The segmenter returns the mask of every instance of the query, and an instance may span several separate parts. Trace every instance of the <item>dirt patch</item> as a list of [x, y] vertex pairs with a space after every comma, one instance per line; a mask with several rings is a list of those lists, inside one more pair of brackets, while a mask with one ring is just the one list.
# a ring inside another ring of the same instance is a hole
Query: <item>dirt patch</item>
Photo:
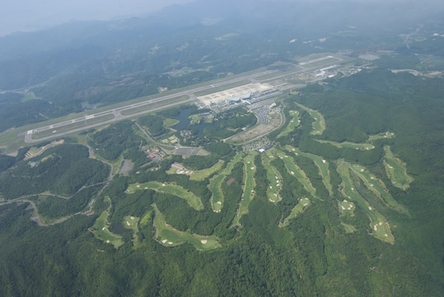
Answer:
[[233, 184], [235, 181], [235, 179], [233, 178], [231, 178], [227, 180], [226, 184], [229, 185]]

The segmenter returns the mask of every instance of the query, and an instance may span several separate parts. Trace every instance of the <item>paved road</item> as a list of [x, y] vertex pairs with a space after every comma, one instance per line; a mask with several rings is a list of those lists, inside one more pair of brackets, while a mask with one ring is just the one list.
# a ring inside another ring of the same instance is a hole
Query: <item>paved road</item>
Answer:
[[[25, 135], [24, 143], [34, 143], [65, 136], [69, 134], [82, 131], [112, 123], [125, 119], [137, 117], [141, 115], [172, 107], [197, 100], [197, 98], [194, 93], [211, 89], [216, 87], [220, 87], [248, 79], [252, 82], [258, 82], [258, 78], [265, 75], [276, 73], [275, 77], [259, 80], [260, 82], [264, 82], [299, 73], [313, 70], [332, 65], [334, 63], [326, 61], [325, 64], [309, 67], [305, 64], [302, 66], [296, 66], [294, 71], [283, 74], [277, 70], [269, 70], [240, 77], [233, 79], [220, 82], [208, 82], [208, 85], [156, 98], [146, 100], [142, 102], [135, 103], [122, 107], [115, 108], [89, 115], [82, 116], [71, 120], [64, 121], [30, 130]], [[188, 97], [180, 101], [146, 109], [151, 105], [183, 96]], [[85, 122], [84, 126], [67, 130], [63, 132], [57, 133], [57, 129], [71, 125], [80, 122]], [[113, 118], [88, 125], [85, 121], [112, 114]], [[32, 135], [38, 133], [50, 130], [56, 131], [49, 136], [33, 139]], [[136, 108], [143, 108], [143, 111], [138, 112], [123, 116], [122, 112]], [[340, 57], [330, 56], [337, 60], [342, 61]]]

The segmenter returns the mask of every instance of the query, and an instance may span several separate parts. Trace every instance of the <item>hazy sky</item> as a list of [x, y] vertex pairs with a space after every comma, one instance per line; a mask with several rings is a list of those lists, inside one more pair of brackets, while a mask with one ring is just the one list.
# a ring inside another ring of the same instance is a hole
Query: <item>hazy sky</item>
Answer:
[[[176, 3], [182, 3], [193, 2], [196, 0], [0, 0], [0, 36], [11, 33], [18, 30], [27, 31], [47, 27], [51, 25], [58, 24], [74, 20], [104, 20], [119, 17], [141, 15], [156, 11], [163, 7]], [[326, 2], [340, 2], [344, 3], [365, 2], [376, 4], [378, 2], [388, 3], [393, 2], [401, 4], [412, 3], [419, 6], [422, 9], [428, 9], [432, 11], [436, 8], [444, 8], [444, 0], [338, 0], [235, 0], [233, 1], [270, 2], [278, 1], [301, 2], [312, 2], [317, 3]], [[220, 3], [224, 3], [224, 0], [199, 0], [202, 1], [211, 1]]]
[[139, 15], [155, 11], [163, 7], [176, 3], [182, 3], [191, 2], [194, 0], [0, 0], [0, 35], [4, 35], [19, 30], [31, 30], [40, 28], [55, 24], [63, 23], [72, 20], [109, 19], [115, 17], [124, 16]]

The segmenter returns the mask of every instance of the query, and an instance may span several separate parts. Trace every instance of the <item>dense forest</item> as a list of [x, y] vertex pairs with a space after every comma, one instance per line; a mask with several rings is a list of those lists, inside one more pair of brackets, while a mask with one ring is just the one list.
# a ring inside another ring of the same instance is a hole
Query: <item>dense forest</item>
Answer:
[[[1, 205], [0, 232], [2, 275], [0, 285], [5, 296], [76, 295], [231, 296], [236, 295], [259, 296], [441, 296], [444, 291], [443, 282], [444, 270], [442, 245], [444, 241], [442, 210], [442, 158], [437, 146], [442, 143], [440, 114], [444, 111], [440, 79], [422, 79], [409, 74], [395, 74], [381, 68], [362, 72], [352, 77], [329, 81], [325, 88], [308, 87], [295, 96], [289, 95], [285, 102], [289, 109], [297, 108], [296, 101], [319, 111], [326, 117], [327, 128], [322, 138], [326, 140], [360, 142], [367, 136], [389, 130], [397, 133], [395, 138], [376, 141], [374, 150], [357, 152], [353, 149], [341, 149], [314, 141], [321, 136], [310, 136], [312, 118], [301, 110], [301, 126], [284, 139], [275, 139], [275, 145], [291, 145], [329, 160], [342, 159], [368, 166], [373, 173], [381, 172], [382, 145], [387, 144], [408, 164], [408, 171], [416, 179], [407, 192], [394, 188], [382, 173], [383, 178], [396, 199], [409, 209], [410, 217], [388, 212], [396, 239], [394, 246], [378, 240], [368, 235], [368, 217], [358, 208], [352, 216], [339, 219], [336, 200], [340, 180], [335, 170], [331, 170], [334, 196], [329, 196], [313, 163], [303, 156], [290, 155], [306, 173], [317, 189], [318, 200], [285, 228], [278, 228], [278, 222], [288, 215], [297, 202], [295, 198], [310, 194], [286, 171], [283, 160], [277, 159], [271, 163], [283, 177], [282, 201], [274, 205], [269, 202], [265, 194], [269, 184], [259, 154], [255, 159], [256, 194], [241, 222], [241, 227], [230, 227], [244, 183], [244, 168], [241, 162], [235, 164], [229, 176], [221, 185], [226, 203], [220, 214], [211, 211], [208, 179], [197, 181], [183, 175], [165, 173], [173, 161], [181, 161], [188, 167], [195, 169], [210, 168], [218, 159], [235, 154], [229, 144], [216, 142], [206, 145], [209, 156], [183, 159], [176, 157], [162, 161], [157, 167], [143, 167], [148, 160], [138, 153], [132, 122], [122, 122], [88, 135], [96, 153], [106, 159], [113, 160], [123, 153], [134, 162], [139, 174], [116, 176], [100, 195], [94, 205], [95, 216], [78, 215], [63, 223], [48, 227], [37, 227], [28, 218], [32, 215], [25, 205]], [[38, 194], [47, 189], [62, 194], [76, 194], [68, 200], [49, 195], [36, 198], [40, 214], [49, 219], [72, 214], [85, 208], [91, 197], [96, 196], [100, 187], [88, 187], [75, 193], [81, 185], [102, 181], [108, 174], [107, 167], [90, 159], [87, 147], [65, 144], [48, 150], [34, 160], [40, 164], [31, 168], [28, 162], [2, 157], [2, 195], [7, 198]], [[136, 243], [129, 232], [120, 233], [125, 244], [118, 249], [95, 238], [87, 229], [108, 206], [104, 201], [106, 195], [113, 203], [109, 224], [117, 228], [127, 215], [141, 217], [151, 213], [154, 201], [169, 224], [178, 230], [205, 235], [217, 235], [223, 247], [202, 253], [187, 243], [173, 248], [161, 245], [153, 239], [156, 231], [153, 224], [139, 224]], [[147, 190], [132, 194], [125, 192], [130, 183], [157, 181], [181, 186], [202, 199], [204, 211], [195, 211], [175, 195]], [[27, 187], [13, 186], [24, 179], [41, 179], [34, 187], [27, 181]], [[345, 233], [340, 221], [355, 225], [357, 232]], [[49, 173], [56, 175], [51, 183], [45, 181]]]
[[[406, 18], [410, 11], [390, 13], [394, 8], [392, 3], [384, 4], [385, 9], [375, 10], [366, 3], [347, 5], [346, 10], [352, 11], [339, 21], [331, 15], [343, 16], [344, 5], [327, 3], [321, 11], [312, 3], [281, 2], [270, 7], [263, 3], [257, 4], [257, 11], [252, 15], [248, 1], [229, 1], [233, 10], [227, 11], [223, 4], [199, 1], [182, 8], [172, 7], [151, 17], [105, 22], [76, 22], [33, 33], [21, 33], [0, 38], [0, 90], [8, 90], [12, 93], [0, 94], [0, 131], [46, 120], [86, 109], [120, 102], [158, 93], [161, 88], [171, 90], [268, 66], [276, 62], [295, 63], [294, 57], [329, 51], [333, 52], [346, 49], [352, 54], [366, 49], [379, 48], [391, 49], [404, 54], [402, 61], [394, 62], [383, 59], [384, 63], [406, 67], [415, 60], [414, 54], [443, 56], [442, 38], [423, 40], [405, 50], [393, 36], [403, 33], [405, 29], [424, 20], [424, 16], [420, 14]], [[428, 22], [421, 29], [421, 34], [428, 34], [437, 28], [434, 22]], [[210, 25], [202, 23], [202, 14], [219, 21]], [[379, 21], [377, 26], [368, 21], [369, 14]], [[307, 19], [302, 11], [310, 11], [311, 17]], [[360, 30], [350, 30], [351, 23]], [[221, 5], [221, 9], [214, 9], [214, 5]], [[171, 19], [175, 20], [175, 26], [170, 23]]]
[[[202, 20], [199, 16], [211, 7], [200, 2], [200, 6], [175, 6], [150, 19], [135, 18], [121, 21], [74, 23], [34, 33], [22, 33], [0, 39], [0, 89], [13, 91], [0, 93], [0, 131], [91, 108], [160, 92], [159, 88], [174, 89], [278, 63], [297, 63], [295, 57], [320, 52], [344, 50], [344, 55], [359, 56], [365, 47], [386, 48], [378, 60], [358, 62], [368, 65], [353, 75], [339, 75], [293, 90], [285, 90], [277, 103], [285, 116], [282, 125], [259, 140], [273, 146], [261, 153], [256, 149], [225, 143], [224, 139], [257, 124], [256, 116], [241, 107], [213, 115], [212, 122], [199, 127], [186, 118], [183, 130], [167, 126], [164, 121], [179, 118], [183, 112], [192, 115], [207, 112], [196, 107], [170, 109], [71, 135], [62, 145], [45, 142], [20, 149], [15, 156], [0, 154], [0, 296], [357, 296], [444, 296], [444, 154], [444, 80], [442, 74], [428, 75], [391, 71], [402, 68], [438, 72], [443, 70], [442, 37], [430, 35], [443, 29], [442, 22], [425, 21], [417, 32], [434, 38], [418, 39], [407, 47], [400, 35], [414, 30], [407, 26], [421, 19], [391, 16], [397, 5], [377, 15], [370, 4], [360, 4], [356, 11], [371, 10], [368, 15], [384, 17], [379, 25], [365, 25], [369, 19], [360, 19], [361, 13], [345, 19], [344, 12], [331, 3], [308, 17], [306, 12], [317, 9], [316, 4], [306, 4], [300, 9], [291, 11], [292, 4], [278, 3], [251, 11], [250, 6], [228, 1], [239, 10], [228, 18]], [[341, 211], [346, 185], [341, 165], [345, 163], [364, 169], [406, 212], [398, 212], [372, 194], [362, 177], [348, 169], [351, 188], [370, 201], [390, 226], [395, 241], [384, 241], [374, 236], [367, 205], [346, 213]], [[406, 188], [397, 187], [387, 170], [387, 146], [411, 179]], [[167, 137], [176, 137], [181, 145], [194, 146], [192, 155], [177, 155], [173, 145], [162, 142]], [[289, 111], [297, 111], [301, 123], [282, 138], [278, 135], [293, 119]], [[312, 132], [318, 119], [309, 113], [310, 108], [325, 118], [325, 131], [317, 134]], [[310, 156], [318, 157], [321, 164], [328, 165], [330, 189], [321, 168]], [[277, 183], [280, 200], [270, 201], [269, 192]], [[296, 164], [303, 174], [297, 179], [289, 164]], [[294, 215], [304, 197], [311, 203]], [[25, 38], [35, 42], [35, 50], [24, 46]], [[173, 165], [191, 170], [192, 174], [173, 169]], [[169, 25], [165, 20], [174, 17], [179, 25]], [[361, 144], [372, 144], [372, 149], [358, 149]], [[322, 18], [318, 26], [307, 26]], [[344, 17], [337, 23], [332, 15]], [[394, 137], [380, 137], [389, 131]], [[212, 239], [215, 248], [208, 247]]]

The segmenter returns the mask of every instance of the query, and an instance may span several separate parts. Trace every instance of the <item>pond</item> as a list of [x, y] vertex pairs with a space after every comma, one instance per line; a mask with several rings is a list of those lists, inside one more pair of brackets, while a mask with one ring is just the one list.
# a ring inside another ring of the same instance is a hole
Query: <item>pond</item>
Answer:
[[193, 128], [197, 129], [199, 135], [203, 135], [204, 133], [204, 129], [208, 127], [218, 127], [217, 123], [216, 122], [210, 123], [200, 122], [202, 123], [191, 125], [190, 118], [189, 120], [190, 113], [192, 110], [191, 108], [187, 108], [185, 109], [181, 109], [180, 114], [175, 118], [180, 122], [172, 127], [172, 128], [179, 131], [182, 130], [189, 128]]
[[116, 233], [116, 234], [121, 235], [125, 233], [129, 233], [133, 231], [130, 229], [125, 228], [122, 224], [123, 223], [118, 223], [120, 224], [113, 225], [112, 228], [111, 232]]

